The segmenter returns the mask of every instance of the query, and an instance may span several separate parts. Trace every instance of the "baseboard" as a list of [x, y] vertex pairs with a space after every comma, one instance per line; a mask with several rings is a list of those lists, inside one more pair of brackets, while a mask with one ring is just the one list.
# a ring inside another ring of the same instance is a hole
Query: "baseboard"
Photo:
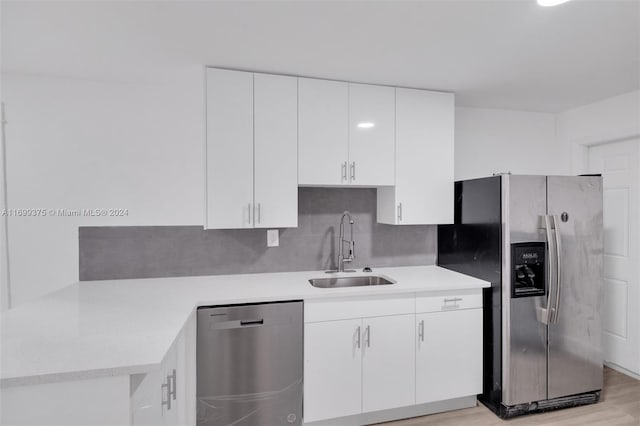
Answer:
[[430, 403], [392, 409], [373, 412], [312, 422], [304, 422], [304, 426], [356, 426], [373, 424], [415, 417], [473, 407], [477, 405], [476, 395], [458, 398]]
[[621, 373], [631, 377], [637, 380], [640, 380], [640, 375], [614, 363], [609, 362], [605, 361], [604, 365], [617, 371]]

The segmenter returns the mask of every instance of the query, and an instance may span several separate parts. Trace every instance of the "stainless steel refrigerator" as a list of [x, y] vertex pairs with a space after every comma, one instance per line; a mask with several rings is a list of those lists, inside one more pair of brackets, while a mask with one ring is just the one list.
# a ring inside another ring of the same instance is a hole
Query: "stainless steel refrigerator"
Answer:
[[602, 181], [601, 176], [522, 176], [506, 174], [492, 177], [455, 182], [455, 223], [438, 227], [438, 265], [490, 281], [493, 286], [484, 292], [484, 390], [479, 400], [503, 418], [522, 414], [598, 402], [603, 381], [603, 368], [601, 344], [601, 321], [603, 252]]

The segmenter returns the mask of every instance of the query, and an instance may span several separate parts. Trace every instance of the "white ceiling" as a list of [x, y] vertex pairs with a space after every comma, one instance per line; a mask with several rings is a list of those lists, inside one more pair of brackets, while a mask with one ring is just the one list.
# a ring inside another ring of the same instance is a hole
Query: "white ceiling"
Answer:
[[90, 79], [134, 80], [152, 78], [170, 79], [178, 68], [206, 65], [414, 87], [456, 92], [459, 105], [555, 112], [640, 88], [640, 1], [577, 0], [552, 8], [539, 8], [533, 0], [469, 1], [383, 1], [328, 1], [252, 2], [234, 1], [104, 2], [2, 2], [2, 71], [61, 75]]

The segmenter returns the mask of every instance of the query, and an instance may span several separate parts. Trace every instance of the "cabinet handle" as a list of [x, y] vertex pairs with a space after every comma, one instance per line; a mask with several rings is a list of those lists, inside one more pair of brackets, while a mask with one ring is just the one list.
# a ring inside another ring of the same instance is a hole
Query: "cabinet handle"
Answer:
[[[166, 406], [169, 411], [171, 408], [170, 386], [169, 379], [170, 376], [167, 376], [167, 382], [163, 383], [161, 386], [161, 407]], [[166, 395], [166, 401], [165, 398], [165, 393]]]
[[[457, 309], [460, 307], [459, 306], [458, 302], [463, 300], [464, 299], [457, 297], [453, 297], [455, 298], [445, 298], [444, 300], [443, 309]], [[452, 305], [447, 304], [452, 302]]]
[[354, 181], [355, 181], [356, 177], [355, 171], [356, 165], [355, 161], [353, 162], [352, 162], [350, 167], [351, 171], [351, 180]]
[[419, 340], [422, 342], [424, 342], [424, 320], [421, 320], [419, 324]]
[[356, 332], [356, 346], [357, 348], [361, 348], [361, 328], [362, 327], [358, 326]]
[[261, 222], [261, 203], [258, 203], [257, 206], [258, 209], [257, 222], [259, 225]]
[[248, 224], [251, 224], [251, 211], [252, 211], [251, 207], [251, 203], [248, 203]]
[[365, 331], [365, 342], [367, 347], [368, 347], [372, 346], [370, 344], [370, 327], [371, 326], [367, 325]]
[[176, 373], [176, 369], [173, 369], [171, 375], [167, 376], [167, 383], [169, 384], [169, 388], [168, 397], [173, 400], [176, 400], [177, 387], [176, 378], [177, 378]]
[[399, 203], [397, 209], [397, 214], [398, 222], [401, 222], [402, 220], [402, 203]]
[[341, 175], [342, 181], [346, 181], [347, 179], [347, 163], [346, 161], [342, 163], [341, 168]]

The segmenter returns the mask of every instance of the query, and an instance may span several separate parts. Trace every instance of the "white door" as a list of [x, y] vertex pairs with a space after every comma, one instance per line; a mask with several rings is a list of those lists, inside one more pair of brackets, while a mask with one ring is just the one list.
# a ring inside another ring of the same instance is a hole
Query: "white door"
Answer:
[[262, 228], [287, 227], [296, 227], [298, 216], [298, 181], [297, 177], [298, 165], [297, 140], [297, 78], [293, 77], [262, 74], [255, 73], [254, 78], [254, 134], [255, 154], [254, 183], [255, 187], [254, 200], [254, 226]]
[[362, 350], [361, 346], [362, 338], [362, 321], [358, 319], [347, 320], [331, 321], [305, 324], [304, 339], [304, 355], [305, 359], [304, 374], [304, 423], [325, 419], [362, 413]]
[[367, 318], [363, 319], [362, 408], [364, 412], [374, 411], [407, 406], [415, 404], [415, 314]]
[[348, 153], [348, 83], [314, 79], [298, 78], [299, 88], [299, 185], [340, 185], [348, 183], [347, 173]]
[[395, 185], [395, 88], [391, 87], [349, 83], [349, 179], [351, 185], [388, 186]]
[[462, 310], [416, 314], [416, 338], [417, 342], [416, 361], [416, 403], [418, 404], [474, 395], [482, 393], [483, 368], [482, 363], [483, 340], [482, 325], [482, 309], [464, 309]]
[[396, 93], [396, 201], [400, 210], [398, 224], [442, 224], [453, 223], [454, 191], [454, 94], [397, 88]]
[[640, 374], [640, 282], [638, 277], [640, 273], [640, 211], [639, 207], [640, 191], [640, 140], [590, 147], [589, 152], [589, 172], [603, 174], [603, 189], [604, 209], [603, 213], [604, 231], [604, 277], [603, 340], [605, 361], [615, 364], [636, 374]]
[[206, 227], [216, 229], [243, 228], [252, 227], [253, 183], [253, 73], [207, 68], [206, 136]]

